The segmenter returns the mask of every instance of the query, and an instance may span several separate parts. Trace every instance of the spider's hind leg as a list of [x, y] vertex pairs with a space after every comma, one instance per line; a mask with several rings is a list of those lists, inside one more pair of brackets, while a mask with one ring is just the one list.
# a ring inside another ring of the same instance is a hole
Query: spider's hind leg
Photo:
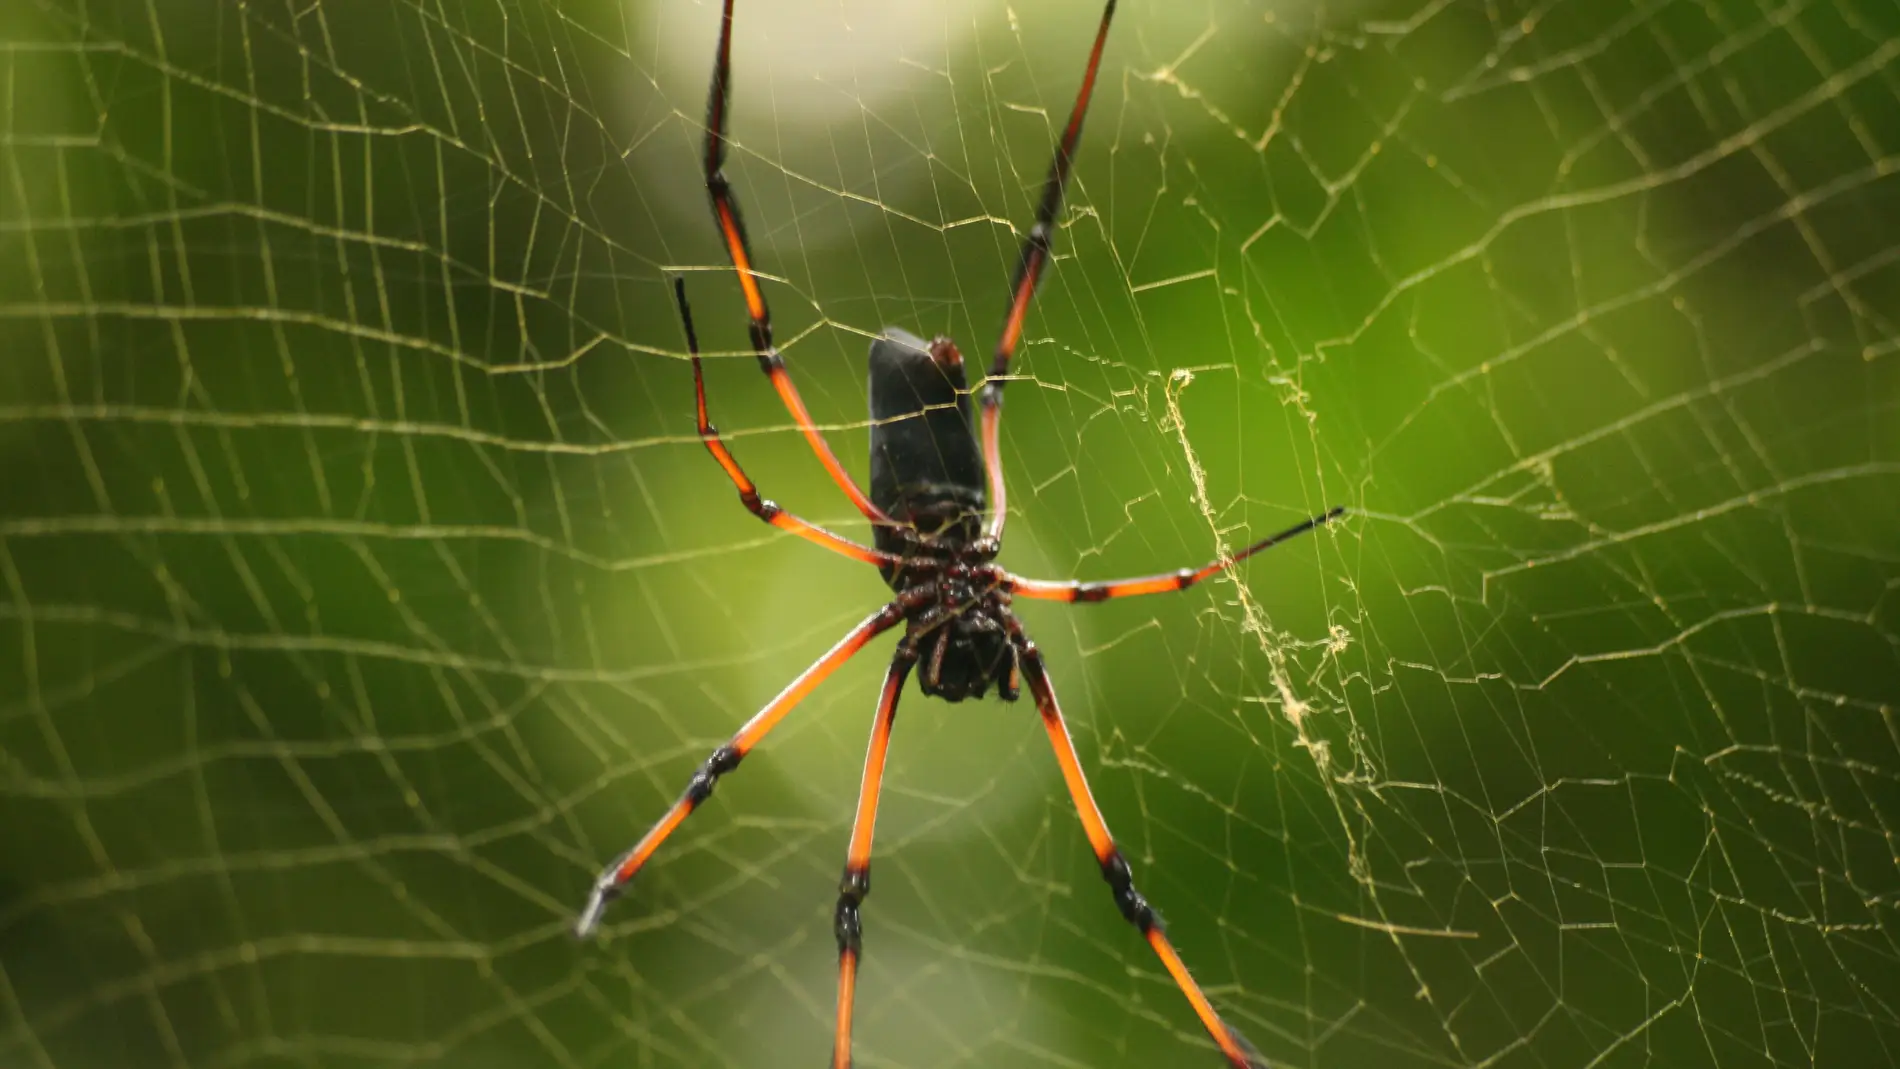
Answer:
[[797, 389], [790, 378], [773, 339], [769, 310], [755, 266], [738, 202], [724, 169], [728, 147], [727, 132], [730, 113], [733, 0], [725, 0], [719, 39], [708, 97], [703, 162], [705, 185], [716, 225], [738, 277], [747, 308], [750, 338], [760, 366], [822, 466], [866, 520], [883, 527], [895, 522], [864, 493], [843, 467], [816, 426]]

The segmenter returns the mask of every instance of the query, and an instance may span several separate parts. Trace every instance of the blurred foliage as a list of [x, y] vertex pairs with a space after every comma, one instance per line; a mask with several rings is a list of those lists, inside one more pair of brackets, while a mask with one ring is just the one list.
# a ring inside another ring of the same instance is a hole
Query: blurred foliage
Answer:
[[[1125, 3], [1119, 13], [1057, 246], [1008, 398], [1009, 564], [1031, 575], [1109, 577], [1195, 563], [1337, 503], [1352, 517], [1181, 597], [1021, 610], [1050, 659], [1098, 794], [1144, 888], [1213, 997], [1277, 1066], [1888, 1065], [1899, 1048], [1900, 761], [1900, 373], [1900, 17], [1890, 3]], [[846, 532], [860, 528], [751, 365], [740, 298], [707, 215], [696, 167], [716, 11], [710, 5], [499, 0], [462, 4], [31, 0], [0, 21], [0, 1065], [817, 1065], [829, 1049], [835, 962], [829, 920], [881, 659], [871, 650], [814, 694], [668, 846], [591, 943], [566, 934], [593, 874], [655, 818], [708, 750], [885, 595], [874, 572], [766, 531], [741, 510], [693, 435], [690, 383], [665, 279], [689, 273], [718, 421], [767, 495]], [[863, 471], [865, 342], [887, 322], [984, 353], [1096, 12], [1081, 0], [1034, 6], [740, 4], [733, 164], [788, 363], [847, 466]], [[1176, 991], [1112, 909], [1027, 705], [925, 703], [913, 690], [900, 715], [866, 916], [860, 1066], [1211, 1066], [1217, 1060]]]

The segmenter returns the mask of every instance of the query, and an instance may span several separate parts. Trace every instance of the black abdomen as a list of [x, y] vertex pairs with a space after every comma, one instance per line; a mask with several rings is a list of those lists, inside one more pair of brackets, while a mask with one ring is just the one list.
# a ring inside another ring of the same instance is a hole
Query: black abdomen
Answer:
[[[901, 329], [889, 328], [870, 347], [871, 501], [893, 518], [911, 525], [922, 535], [954, 544], [969, 544], [979, 535], [984, 509], [983, 462], [970, 422], [970, 399], [959, 353], [946, 338], [927, 343]], [[877, 547], [897, 554], [915, 547], [896, 532], [880, 526], [874, 533]], [[885, 579], [895, 588], [898, 584], [894, 570], [886, 568]]]

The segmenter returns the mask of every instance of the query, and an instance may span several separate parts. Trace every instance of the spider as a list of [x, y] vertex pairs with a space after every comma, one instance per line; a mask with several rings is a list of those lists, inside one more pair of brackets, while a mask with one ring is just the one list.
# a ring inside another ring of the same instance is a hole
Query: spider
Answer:
[[659, 848], [801, 699], [874, 638], [902, 624], [906, 626], [885, 677], [875, 715], [833, 921], [840, 970], [832, 1069], [850, 1069], [855, 985], [862, 948], [861, 906], [870, 889], [869, 866], [877, 807], [899, 694], [914, 669], [923, 692], [953, 702], [983, 697], [993, 685], [1000, 700], [1015, 701], [1026, 682], [1090, 845], [1121, 914], [1147, 941], [1231, 1068], [1265, 1069], [1265, 1060], [1218, 1013], [1190, 975], [1152, 908], [1139, 891], [1091, 792], [1037, 645], [1029, 639], [1010, 607], [1013, 597], [1069, 602], [1089, 602], [1184, 590], [1268, 548], [1343, 515], [1338, 507], [1196, 569], [1107, 582], [1050, 581], [1021, 578], [993, 563], [1001, 548], [1006, 514], [1005, 486], [998, 445], [1003, 385], [1034, 293], [1051, 253], [1054, 224], [1096, 78], [1116, 3], [1105, 4], [1079, 92], [1049, 170], [1034, 223], [1021, 250], [1000, 339], [978, 397], [978, 433], [972, 432], [971, 393], [958, 347], [946, 337], [925, 341], [888, 327], [869, 348], [871, 488], [867, 496], [848, 475], [815, 426], [774, 345], [769, 316], [735, 197], [723, 170], [727, 147], [733, 0], [726, 0], [707, 106], [703, 167], [713, 215], [741, 285], [758, 362], [823, 467], [873, 527], [875, 546], [866, 546], [801, 519], [761, 496], [709, 420], [700, 354], [682, 277], [673, 280], [694, 376], [698, 433], [750, 512], [763, 521], [849, 558], [877, 566], [896, 597], [849, 632], [699, 765], [679, 799], [640, 840], [601, 873], [575, 927], [584, 938]]

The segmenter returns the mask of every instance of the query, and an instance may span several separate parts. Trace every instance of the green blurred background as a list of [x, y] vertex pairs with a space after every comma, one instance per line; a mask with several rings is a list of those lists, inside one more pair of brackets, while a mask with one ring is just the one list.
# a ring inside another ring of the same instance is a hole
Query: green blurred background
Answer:
[[[1900, 496], [1900, 14], [1889, 1], [1126, 3], [1116, 21], [1059, 239], [1008, 397], [1009, 565], [1033, 575], [1108, 577], [1191, 564], [1338, 503], [1352, 516], [1186, 595], [1089, 607], [1028, 606], [1109, 821], [1199, 979], [1276, 1066], [1861, 1066], [1900, 1063]], [[697, 444], [668, 273], [689, 272], [717, 419], [770, 497], [861, 534], [756, 371], [695, 168], [717, 10], [695, 2], [28, 0], [0, 11], [0, 1066], [818, 1066], [829, 1052], [835, 963], [829, 918], [885, 643], [818, 690], [665, 850], [591, 943], [567, 933], [594, 873], [663, 810], [707, 751], [884, 596], [875, 573], [758, 526]], [[789, 365], [848, 468], [864, 472], [864, 347], [886, 322], [983, 353], [1097, 14], [1093, 3], [746, 3], [738, 13], [733, 166]], [[1105, 894], [1028, 705], [927, 703], [912, 691], [900, 715], [868, 905], [860, 1067], [1215, 1066], [1193, 1016]]]

